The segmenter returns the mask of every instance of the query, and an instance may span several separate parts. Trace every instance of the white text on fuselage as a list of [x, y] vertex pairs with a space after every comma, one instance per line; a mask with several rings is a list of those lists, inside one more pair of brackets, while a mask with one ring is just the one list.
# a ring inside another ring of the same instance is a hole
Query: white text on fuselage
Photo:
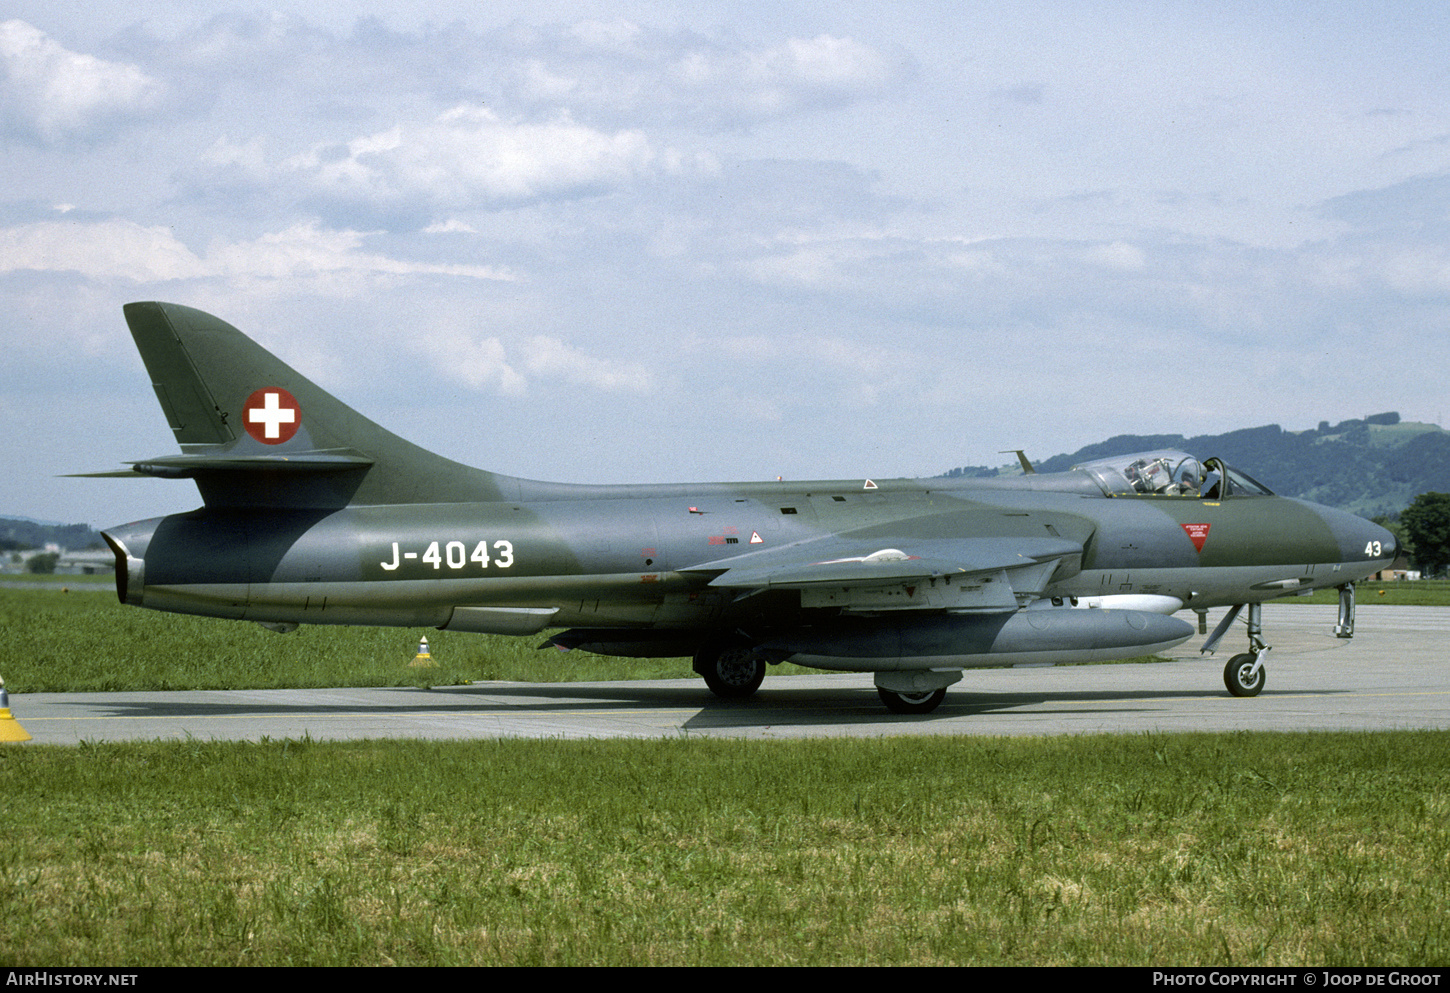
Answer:
[[478, 541], [470, 553], [467, 543], [455, 540], [446, 542], [432, 541], [424, 552], [401, 550], [399, 542], [393, 542], [391, 560], [380, 561], [381, 568], [388, 571], [396, 570], [406, 561], [417, 561], [436, 570], [448, 569], [458, 571], [469, 569], [481, 570], [491, 568], [507, 569], [515, 564], [513, 544], [507, 540], [497, 540], [490, 543], [486, 540]]

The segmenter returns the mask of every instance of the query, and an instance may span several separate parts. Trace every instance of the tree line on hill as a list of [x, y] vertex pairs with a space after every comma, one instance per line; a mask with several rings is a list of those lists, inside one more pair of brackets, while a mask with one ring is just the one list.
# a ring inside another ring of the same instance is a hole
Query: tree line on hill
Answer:
[[0, 551], [11, 551], [43, 548], [51, 544], [67, 549], [104, 548], [104, 542], [98, 533], [86, 524], [49, 524], [21, 518], [0, 518]]
[[42, 574], [54, 572], [59, 558], [59, 553], [51, 551], [23, 556], [19, 553], [53, 546], [68, 550], [104, 548], [104, 543], [98, 532], [84, 524], [49, 524], [21, 518], [0, 518], [0, 553], [15, 562], [24, 562], [25, 571]]

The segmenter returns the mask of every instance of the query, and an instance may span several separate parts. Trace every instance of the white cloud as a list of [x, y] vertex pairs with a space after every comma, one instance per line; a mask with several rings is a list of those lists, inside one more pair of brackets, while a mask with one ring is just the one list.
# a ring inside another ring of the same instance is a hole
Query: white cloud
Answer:
[[1411, 297], [1444, 297], [1450, 294], [1450, 259], [1443, 250], [1430, 247], [1407, 248], [1386, 259], [1380, 266], [1385, 282], [1396, 291]]
[[366, 236], [360, 232], [325, 230], [310, 221], [248, 241], [216, 241], [203, 256], [196, 254], [164, 226], [145, 227], [123, 219], [98, 222], [50, 221], [0, 229], [0, 272], [74, 272], [93, 280], [147, 283], [210, 278], [238, 281], [295, 280], [342, 274], [388, 277], [434, 275], [501, 281], [514, 278], [510, 272], [485, 266], [425, 263], [399, 259], [362, 250]]
[[549, 69], [542, 59], [527, 59], [523, 67], [522, 75], [527, 91], [533, 98], [543, 100], [562, 100], [569, 97], [578, 87], [577, 79], [567, 76], [558, 75]]
[[527, 380], [508, 362], [505, 346], [496, 336], [479, 337], [459, 328], [436, 328], [416, 340], [417, 347], [425, 354], [431, 357], [442, 372], [456, 380], [475, 388], [494, 387], [506, 396], [519, 397], [527, 393]]
[[5, 82], [0, 100], [5, 115], [49, 143], [88, 130], [104, 119], [146, 111], [157, 104], [163, 89], [159, 83], [135, 66], [107, 61], [85, 54], [69, 51], [40, 30], [20, 19], [0, 22], [0, 66]]
[[[805, 107], [840, 102], [881, 92], [898, 72], [877, 50], [856, 41], [823, 34], [811, 39], [791, 38], [779, 45], [763, 48], [715, 48], [697, 47], [680, 55], [673, 63], [669, 88], [656, 88], [652, 100], [663, 96], [694, 103], [700, 111], [755, 118], [795, 112]], [[675, 87], [684, 87], [685, 93], [674, 93]]]
[[199, 154], [198, 159], [203, 165], [213, 169], [233, 168], [254, 176], [264, 176], [268, 170], [263, 142], [257, 136], [242, 144], [232, 142], [227, 136], [223, 135], [215, 140], [211, 146]]
[[164, 226], [148, 227], [122, 220], [99, 222], [40, 222], [0, 230], [0, 272], [38, 271], [45, 272], [75, 272], [89, 279], [141, 283], [193, 278], [207, 274], [203, 263]]
[[449, 233], [478, 234], [477, 229], [467, 223], [455, 218], [451, 218], [446, 221], [432, 224], [423, 229], [425, 234], [445, 234]]
[[884, 85], [889, 75], [888, 66], [882, 56], [873, 49], [850, 38], [838, 38], [823, 34], [811, 39], [789, 39], [784, 45], [769, 51], [764, 61], [771, 78], [794, 78], [814, 87], [843, 90], [870, 90]]
[[[114, 306], [125, 295], [179, 298], [253, 330], [284, 327], [287, 361], [346, 380], [392, 372], [405, 351], [428, 382], [389, 394], [418, 418], [476, 424], [480, 409], [518, 429], [460, 433], [455, 458], [567, 467], [580, 479], [596, 457], [579, 423], [623, 436], [647, 395], [660, 445], [624, 445], [605, 472], [629, 477], [669, 449], [675, 478], [832, 473], [875, 453], [899, 472], [983, 462], [1024, 443], [1047, 454], [1126, 430], [1200, 432], [1282, 420], [1287, 407], [1332, 420], [1400, 404], [1407, 417], [1435, 417], [1435, 377], [1397, 384], [1392, 405], [1382, 378], [1333, 379], [1333, 365], [1432, 366], [1450, 298], [1445, 152], [1450, 116], [1428, 21], [1412, 47], [1367, 11], [1352, 30], [1311, 31], [1323, 18], [1297, 12], [1201, 17], [1184, 7], [1160, 18], [1068, 17], [1042, 3], [996, 20], [961, 6], [878, 13], [862, 4], [716, 20], [725, 8], [659, 8], [630, 21], [558, 23], [558, 5], [459, 6], [457, 16], [386, 14], [218, 15], [104, 1], [114, 17], [69, 8], [0, 25], [0, 124], [10, 135], [0, 213], [1, 331], [39, 374], [52, 374], [36, 329], [106, 344], [54, 376], [106, 383], [126, 336]], [[1185, 344], [1234, 359], [1235, 404], [1135, 405], [1097, 388], [1123, 366], [1184, 369]], [[1003, 424], [980, 412], [1010, 404], [1026, 385], [1049, 401], [1044, 417]], [[756, 426], [705, 454], [698, 424]], [[11, 510], [73, 496], [32, 483]], [[93, 141], [125, 118], [135, 140]], [[25, 442], [61, 451], [75, 439], [57, 434]], [[86, 399], [75, 416], [101, 422], [101, 400]]]
[[360, 250], [366, 236], [361, 232], [326, 230], [309, 221], [252, 241], [217, 245], [207, 253], [208, 266], [215, 274], [239, 278], [292, 279], [325, 273], [346, 272], [389, 276], [438, 275], [489, 280], [507, 280], [515, 278], [509, 272], [486, 266], [424, 263], [393, 258]]
[[[610, 188], [650, 173], [659, 165], [657, 153], [643, 133], [634, 129], [606, 132], [574, 122], [566, 113], [544, 122], [509, 122], [483, 107], [458, 106], [423, 124], [405, 124], [352, 140], [343, 147], [322, 144], [283, 163], [278, 172], [299, 175], [312, 189], [345, 199], [421, 201], [433, 207], [462, 208], [496, 202], [517, 202], [552, 196], [574, 196]], [[246, 149], [231, 151], [232, 161], [257, 169]]]
[[615, 393], [644, 393], [656, 388], [654, 376], [645, 365], [594, 356], [553, 336], [532, 336], [510, 347], [496, 336], [475, 334], [458, 327], [441, 327], [416, 337], [416, 346], [433, 360], [441, 374], [477, 389], [495, 389], [505, 396], [520, 397], [528, 393], [532, 380]]
[[1146, 264], [1146, 258], [1142, 250], [1133, 245], [1120, 241], [1096, 246], [1088, 249], [1087, 256], [1089, 261], [1107, 268], [1124, 272], [1142, 270]]
[[591, 356], [557, 339], [545, 336], [535, 336], [525, 343], [523, 363], [530, 373], [541, 378], [551, 378], [608, 391], [646, 392], [654, 388], [654, 380], [648, 369], [641, 364], [620, 362]]
[[605, 49], [626, 49], [633, 45], [641, 36], [642, 30], [637, 24], [623, 19], [616, 19], [611, 21], [587, 20], [574, 23], [568, 31], [576, 39], [590, 47]]

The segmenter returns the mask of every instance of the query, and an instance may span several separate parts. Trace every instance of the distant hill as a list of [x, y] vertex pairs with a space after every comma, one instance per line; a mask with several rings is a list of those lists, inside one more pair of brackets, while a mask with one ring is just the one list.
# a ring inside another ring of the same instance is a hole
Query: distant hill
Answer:
[[51, 543], [63, 549], [73, 551], [95, 547], [104, 548], [105, 544], [99, 533], [84, 524], [57, 524], [40, 522], [24, 518], [0, 518], [0, 550], [10, 551], [42, 548]]
[[[1181, 435], [1118, 436], [1076, 451], [1033, 462], [1039, 472], [1061, 471], [1086, 460], [1160, 448], [1180, 449], [1202, 459], [1217, 455], [1282, 495], [1302, 498], [1367, 516], [1396, 515], [1424, 491], [1450, 492], [1450, 433], [1435, 425], [1401, 421], [1398, 413], [1390, 412], [1332, 425], [1322, 421], [1318, 428], [1294, 433], [1273, 425], [1187, 438]], [[947, 477], [986, 477], [1021, 473], [1014, 463], [1000, 468], [965, 466], [942, 474]]]

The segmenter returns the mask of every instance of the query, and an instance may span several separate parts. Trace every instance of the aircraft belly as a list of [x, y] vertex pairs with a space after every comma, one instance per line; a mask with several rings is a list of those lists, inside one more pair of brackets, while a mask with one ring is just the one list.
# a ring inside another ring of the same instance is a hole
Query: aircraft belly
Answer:
[[[638, 575], [533, 576], [464, 580], [399, 580], [386, 583], [366, 582], [319, 582], [254, 584], [249, 588], [245, 618], [310, 623], [364, 623], [388, 625], [446, 624], [454, 607], [545, 610], [557, 611], [556, 625], [583, 623], [577, 618], [592, 617], [591, 624], [651, 624], [657, 621], [667, 601], [688, 601], [685, 591], [699, 584], [679, 576], [650, 576], [646, 582]], [[198, 602], [217, 587], [198, 586], [189, 588]], [[247, 589], [233, 586], [228, 592]]]
[[146, 608], [169, 612], [236, 619], [245, 619], [249, 588], [247, 584], [216, 584], [149, 585], [139, 594], [139, 599], [126, 601]]

